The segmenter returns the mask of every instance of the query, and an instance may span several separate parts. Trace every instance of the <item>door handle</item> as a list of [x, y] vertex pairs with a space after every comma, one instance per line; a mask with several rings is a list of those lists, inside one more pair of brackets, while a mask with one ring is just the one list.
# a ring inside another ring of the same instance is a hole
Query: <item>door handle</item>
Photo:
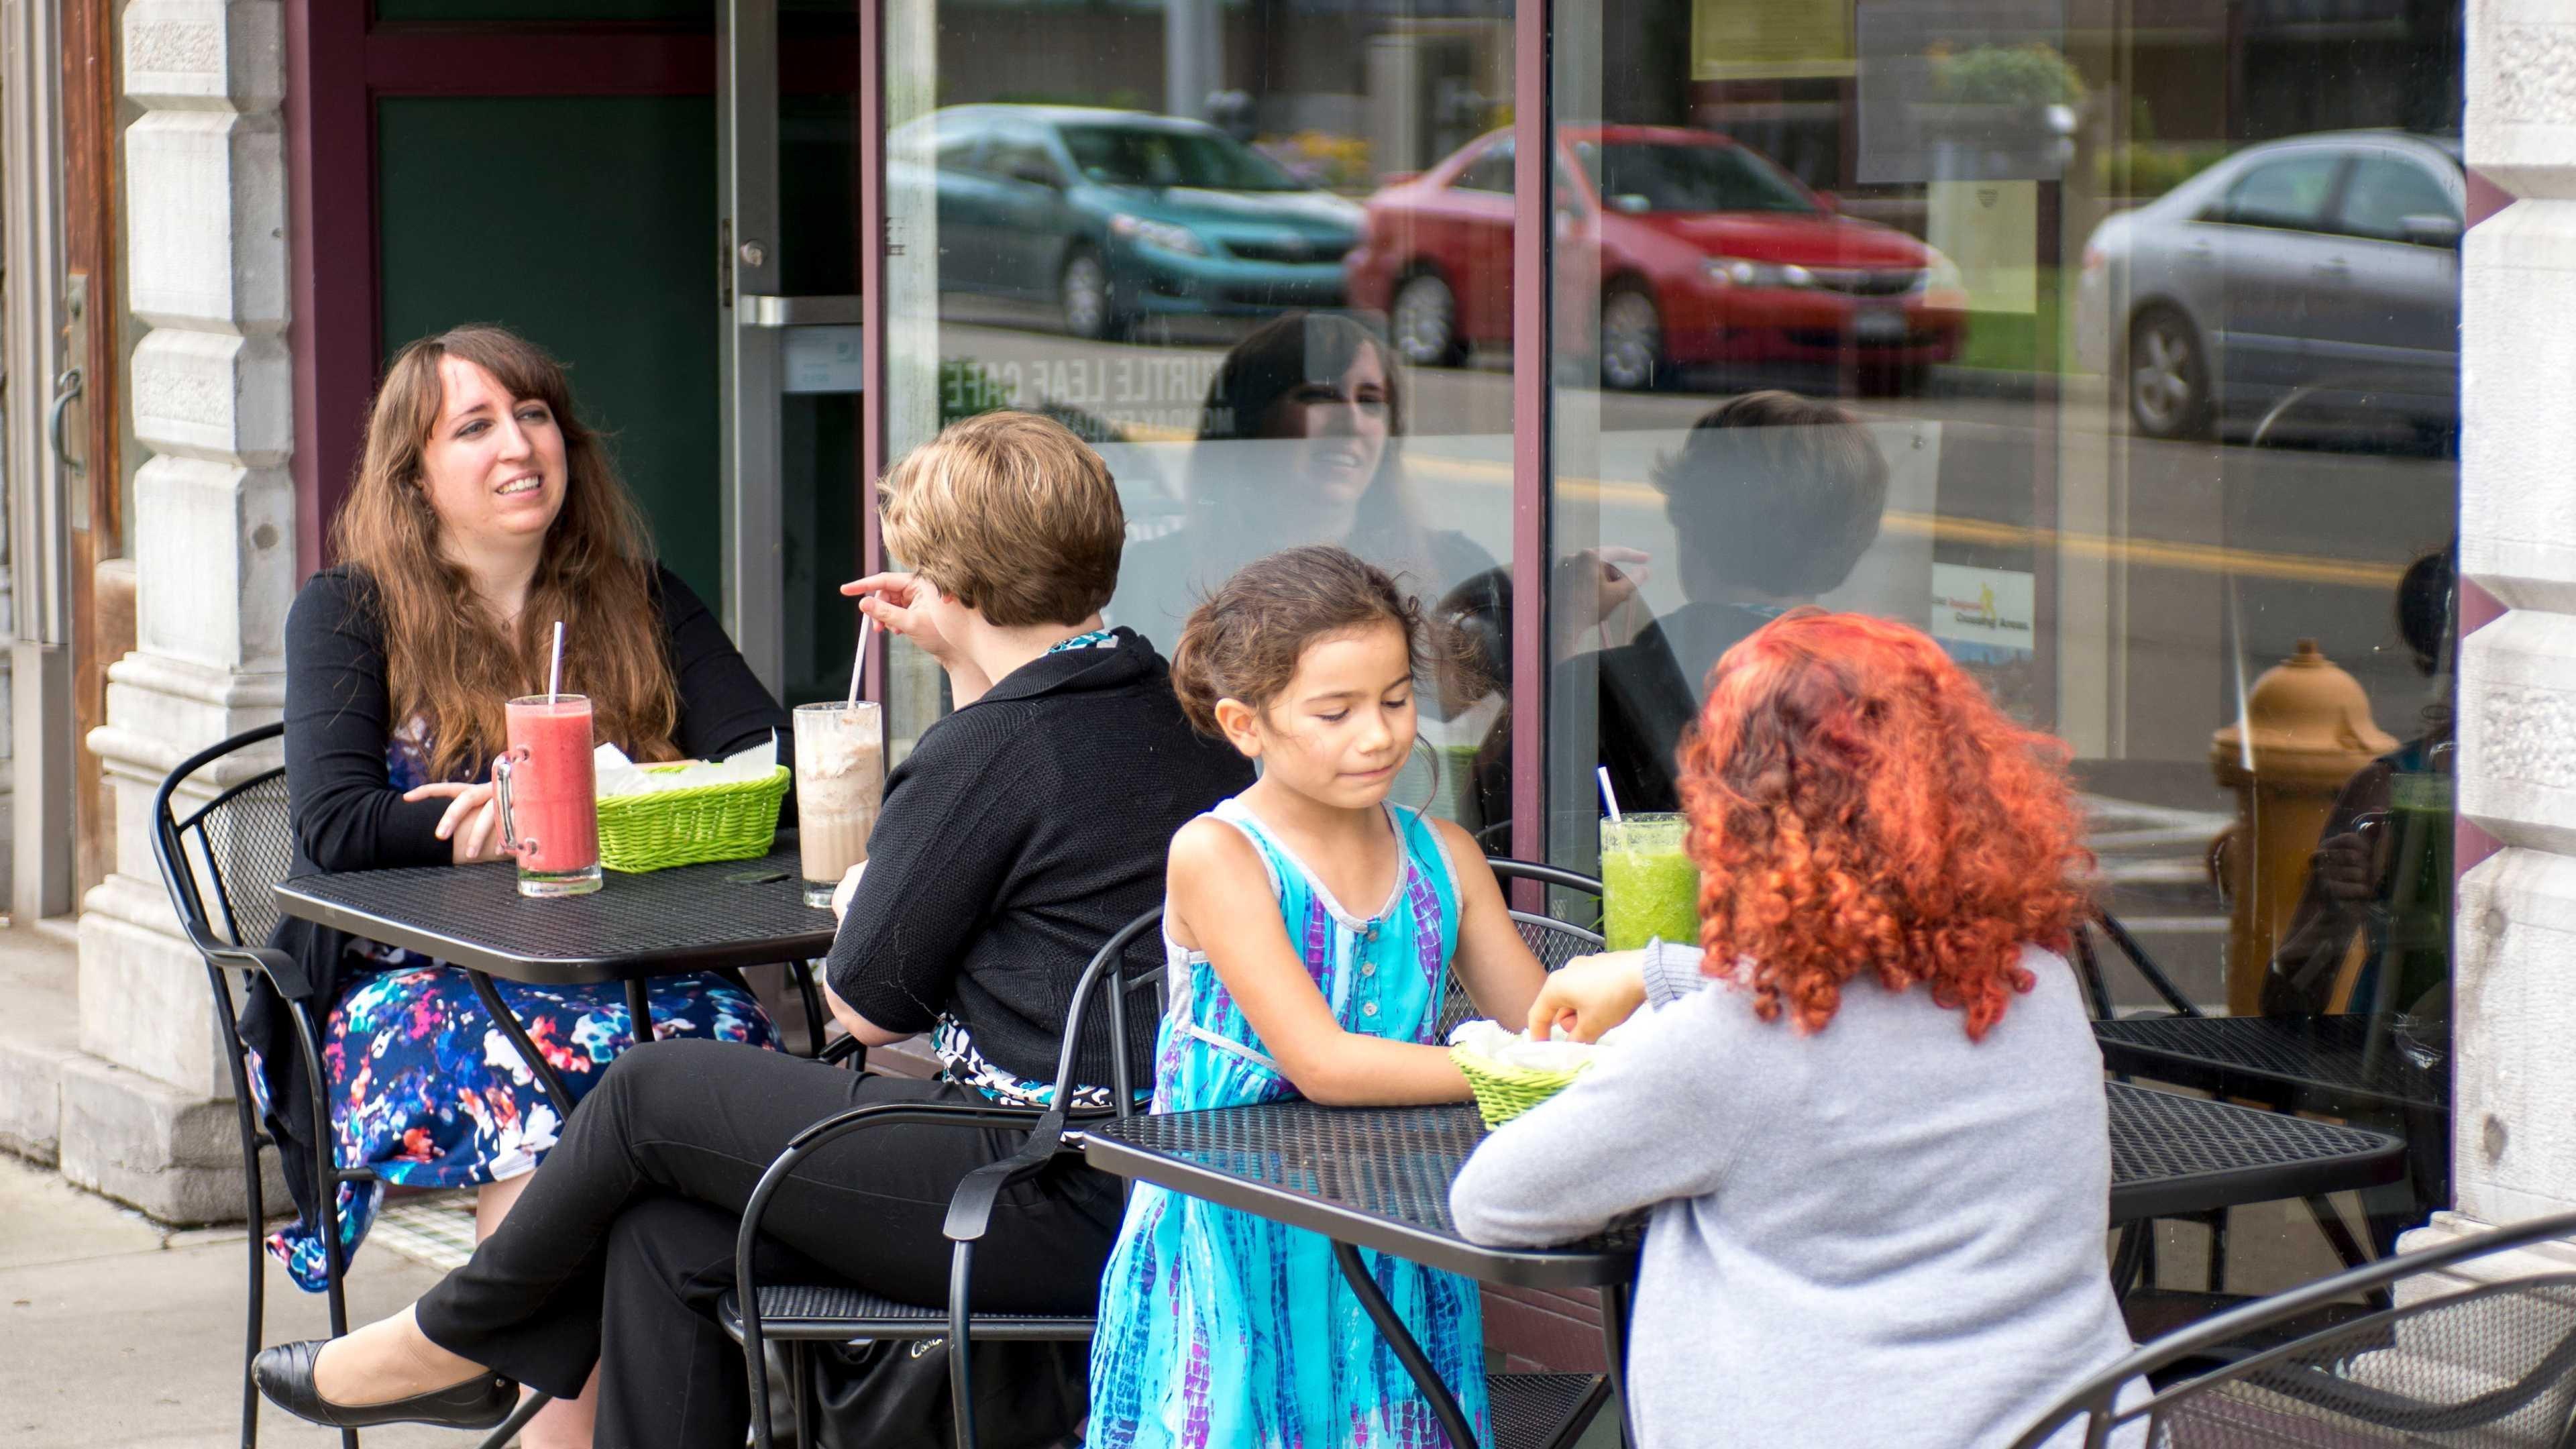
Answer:
[[64, 427], [68, 408], [83, 392], [83, 375], [78, 367], [64, 369], [56, 379], [55, 392], [48, 413], [47, 434], [58, 465], [67, 472], [85, 472], [84, 464], [71, 458], [67, 450]]
[[802, 295], [744, 294], [738, 299], [737, 318], [740, 326], [766, 328], [823, 325], [863, 325], [866, 320], [863, 298], [856, 295]]
[[2337, 276], [2348, 275], [2350, 268], [2348, 262], [2341, 258], [2335, 258], [2323, 263], [2317, 264], [2313, 269], [2318, 275]]

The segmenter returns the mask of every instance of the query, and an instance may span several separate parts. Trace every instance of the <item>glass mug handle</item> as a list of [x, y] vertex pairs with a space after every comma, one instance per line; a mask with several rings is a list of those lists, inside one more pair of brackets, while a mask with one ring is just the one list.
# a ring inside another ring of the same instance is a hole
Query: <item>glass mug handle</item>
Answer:
[[511, 780], [514, 769], [525, 762], [529, 756], [524, 749], [507, 750], [494, 760], [493, 775], [505, 853], [523, 858], [534, 853], [539, 847], [535, 839], [521, 839], [516, 832], [513, 813]]

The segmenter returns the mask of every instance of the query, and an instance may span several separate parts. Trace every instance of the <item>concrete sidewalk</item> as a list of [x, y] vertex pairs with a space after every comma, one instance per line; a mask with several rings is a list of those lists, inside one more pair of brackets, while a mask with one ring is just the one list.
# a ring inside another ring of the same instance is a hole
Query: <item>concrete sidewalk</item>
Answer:
[[[224, 1449], [238, 1444], [245, 1246], [240, 1228], [176, 1231], [68, 1184], [50, 1171], [0, 1153], [0, 1444], [45, 1449]], [[350, 1278], [352, 1320], [365, 1321], [399, 1308], [435, 1282], [437, 1272], [372, 1243], [357, 1256]], [[274, 1262], [267, 1263], [267, 1343], [327, 1333], [324, 1300], [299, 1291]], [[338, 1444], [336, 1435], [263, 1406], [260, 1443], [280, 1449], [321, 1449]], [[364, 1432], [369, 1449], [454, 1449], [473, 1440], [453, 1432], [405, 1426]]]

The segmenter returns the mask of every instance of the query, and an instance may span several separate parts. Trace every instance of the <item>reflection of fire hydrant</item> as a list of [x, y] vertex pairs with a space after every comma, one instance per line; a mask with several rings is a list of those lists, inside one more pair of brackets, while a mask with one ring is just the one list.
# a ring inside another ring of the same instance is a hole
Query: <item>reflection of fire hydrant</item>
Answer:
[[2237, 820], [2213, 842], [2209, 864], [2231, 914], [2224, 967], [2230, 1013], [2258, 1013], [2262, 984], [2279, 937], [2295, 910], [2334, 801], [2345, 782], [2376, 758], [2395, 749], [2397, 742], [2375, 726], [2364, 690], [2349, 674], [2326, 659], [2313, 639], [2301, 639], [2294, 657], [2266, 671], [2246, 694], [2241, 721], [2214, 734], [2210, 756], [2218, 782], [2238, 795]]

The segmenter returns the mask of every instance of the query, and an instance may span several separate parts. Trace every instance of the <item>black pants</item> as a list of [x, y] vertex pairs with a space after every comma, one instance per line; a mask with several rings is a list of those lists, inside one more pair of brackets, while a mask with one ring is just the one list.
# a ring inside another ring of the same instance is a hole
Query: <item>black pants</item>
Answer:
[[[749, 1414], [743, 1355], [713, 1318], [718, 1297], [732, 1285], [739, 1216], [761, 1174], [797, 1131], [849, 1106], [984, 1099], [956, 1085], [862, 1075], [748, 1046], [670, 1040], [627, 1051], [588, 1096], [501, 1227], [417, 1305], [419, 1327], [439, 1346], [559, 1397], [574, 1396], [599, 1364], [598, 1443], [740, 1449]], [[1018, 1149], [1019, 1134], [955, 1127], [891, 1126], [864, 1129], [816, 1153], [767, 1206], [758, 1270], [766, 1281], [843, 1282], [915, 1304], [945, 1303], [950, 1245], [940, 1231], [954, 1186], [965, 1173]], [[1066, 1159], [1005, 1194], [975, 1258], [976, 1306], [1006, 1312], [1091, 1312], [1122, 1210], [1117, 1182]]]

